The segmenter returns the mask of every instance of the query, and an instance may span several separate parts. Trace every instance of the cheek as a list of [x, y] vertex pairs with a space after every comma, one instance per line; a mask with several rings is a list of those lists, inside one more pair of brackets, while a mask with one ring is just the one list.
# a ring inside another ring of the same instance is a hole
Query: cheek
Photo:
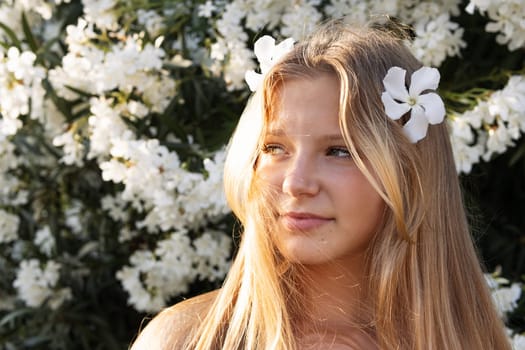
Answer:
[[350, 215], [356, 220], [367, 230], [374, 230], [378, 227], [382, 220], [385, 208], [385, 204], [382, 198], [375, 190], [365, 177], [363, 175], [354, 178], [350, 183], [347, 182], [346, 186], [347, 190], [338, 192], [339, 197], [347, 213], [355, 213]]
[[261, 156], [258, 161], [255, 170], [255, 176], [259, 182], [259, 185], [269, 185], [274, 188], [280, 185], [282, 181], [282, 177], [280, 169], [274, 165], [270, 164], [270, 160], [268, 160], [266, 156]]

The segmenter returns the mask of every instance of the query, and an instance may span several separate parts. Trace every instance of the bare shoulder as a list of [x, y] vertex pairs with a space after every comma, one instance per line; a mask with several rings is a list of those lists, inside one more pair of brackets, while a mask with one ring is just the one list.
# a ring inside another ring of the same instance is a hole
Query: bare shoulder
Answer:
[[140, 332], [137, 338], [131, 346], [131, 350], [168, 350], [181, 348], [188, 336], [201, 322], [207, 311], [217, 296], [218, 291], [213, 291], [183, 301], [165, 309], [158, 313]]

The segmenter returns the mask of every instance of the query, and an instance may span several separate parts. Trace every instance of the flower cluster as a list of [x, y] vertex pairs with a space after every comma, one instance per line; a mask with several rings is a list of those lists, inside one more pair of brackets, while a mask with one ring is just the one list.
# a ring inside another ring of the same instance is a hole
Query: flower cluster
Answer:
[[488, 32], [498, 33], [496, 39], [499, 44], [507, 45], [510, 50], [516, 50], [525, 47], [525, 3], [520, 0], [497, 0], [493, 1], [475, 0], [471, 0], [466, 9], [471, 15], [477, 8], [482, 14], [486, 14], [491, 21], [485, 27]]
[[[229, 213], [222, 189], [222, 170], [225, 136], [213, 147], [205, 148], [192, 139], [201, 132], [197, 127], [180, 132], [183, 125], [176, 113], [185, 103], [185, 92], [178, 91], [178, 86], [186, 87], [180, 78], [193, 64], [187, 49], [175, 38], [166, 41], [166, 16], [179, 10], [176, 3], [157, 8], [137, 8], [137, 17], [133, 17], [132, 5], [111, 1], [30, 1], [11, 1], [0, 6], [0, 16], [7, 29], [0, 32], [0, 37], [12, 46], [0, 49], [0, 180], [2, 186], [0, 193], [0, 247], [12, 272], [7, 288], [2, 288], [3, 309], [13, 309], [20, 300], [29, 306], [56, 309], [69, 300], [82, 297], [83, 290], [73, 286], [73, 281], [86, 276], [87, 263], [105, 253], [100, 240], [111, 232], [110, 241], [125, 244], [127, 257], [112, 268], [135, 309], [153, 311], [164, 307], [169, 299], [186, 291], [195, 280], [218, 281], [223, 278], [229, 263], [231, 238], [221, 231], [226, 228], [222, 222]], [[201, 40], [183, 32], [185, 45], [202, 45]], [[65, 21], [59, 17], [60, 13], [73, 13], [81, 8], [80, 17]], [[149, 268], [140, 263], [140, 256], [152, 256]], [[124, 28], [123, 23], [134, 23], [135, 29]], [[134, 271], [137, 280], [133, 284], [130, 271]], [[100, 225], [92, 230], [88, 228], [95, 222]], [[72, 175], [79, 176], [71, 186]]]
[[[523, 286], [517, 283], [511, 283], [506, 279], [500, 276], [500, 271], [497, 270], [491, 274], [486, 274], [485, 276], [494, 302], [498, 311], [503, 319], [506, 319], [509, 314], [515, 311], [518, 305], [518, 302], [522, 294]], [[511, 335], [511, 340], [513, 344], [513, 349], [525, 349], [525, 336], [514, 332], [508, 328], [507, 332]]]
[[414, 54], [426, 65], [439, 66], [448, 57], [459, 55], [460, 51], [466, 44], [462, 38], [463, 30], [459, 25], [451, 20], [451, 16], [459, 14], [459, 1], [402, 1], [386, 0], [350, 1], [332, 0], [323, 6], [319, 0], [304, 0], [289, 2], [250, 0], [234, 0], [228, 3], [217, 2], [213, 11], [203, 11], [203, 16], [215, 20], [218, 34], [216, 41], [212, 46], [212, 57], [215, 61], [214, 65], [222, 66], [220, 70], [232, 89], [243, 88], [244, 71], [253, 69], [247, 58], [251, 57], [248, 47], [247, 31], [259, 32], [264, 27], [272, 36], [280, 38], [292, 37], [299, 40], [306, 36], [316, 24], [327, 18], [344, 16], [350, 21], [365, 23], [367, 19], [366, 13], [384, 13], [397, 17], [414, 27], [417, 36], [412, 47]]
[[[40, 67], [35, 66], [36, 55], [30, 51], [25, 51], [21, 52], [17, 47], [11, 47], [5, 52], [0, 52], [0, 97], [0, 112], [3, 117], [0, 123], [0, 133], [4, 135], [14, 135], [23, 124], [18, 118], [23, 115], [28, 115], [30, 111], [39, 111], [38, 105], [42, 104], [43, 96], [45, 92], [41, 85], [44, 74], [44, 70]], [[33, 112], [32, 118], [36, 117]]]
[[483, 99], [473, 108], [463, 113], [453, 113], [448, 120], [451, 127], [451, 141], [455, 155], [456, 165], [458, 172], [469, 173], [474, 165], [482, 159], [488, 161], [496, 154], [504, 153], [508, 148], [513, 146], [522, 136], [525, 131], [525, 75], [514, 75], [508, 81], [504, 88], [493, 92], [487, 99]]
[[63, 302], [72, 298], [72, 296], [70, 288], [65, 288], [57, 289], [56, 287], [59, 277], [59, 272], [61, 265], [52, 260], [48, 260], [43, 270], [38, 260], [34, 259], [23, 260], [17, 273], [17, 276], [13, 283], [14, 287], [18, 290], [19, 296], [28, 306], [37, 307], [41, 306], [43, 303], [47, 303], [51, 309], [57, 309]]
[[131, 266], [126, 266], [117, 273], [117, 278], [122, 281], [124, 288], [130, 295], [129, 303], [140, 311], [157, 311], [165, 306], [165, 299], [188, 292], [188, 285], [196, 279], [206, 279], [214, 281], [223, 277], [229, 268], [229, 241], [222, 233], [207, 232], [191, 243], [186, 231], [176, 231], [166, 239], [158, 242], [157, 247], [154, 252], [147, 250], [141, 250], [134, 252], [130, 258]]

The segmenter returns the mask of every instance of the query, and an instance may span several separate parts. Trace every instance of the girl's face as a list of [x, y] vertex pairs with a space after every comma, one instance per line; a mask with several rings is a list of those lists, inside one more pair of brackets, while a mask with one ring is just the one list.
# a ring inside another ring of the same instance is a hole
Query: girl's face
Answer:
[[339, 86], [336, 78], [329, 74], [321, 74], [315, 78], [290, 80], [281, 87], [280, 104], [277, 109], [278, 115], [272, 117], [264, 138], [264, 147], [258, 161], [256, 171], [263, 184], [267, 184], [276, 191], [275, 203], [271, 203], [277, 214], [277, 230], [274, 234], [276, 243], [282, 254], [291, 261], [309, 265], [330, 262], [338, 262], [358, 268], [362, 267], [364, 253], [382, 218], [385, 203], [353, 161], [343, 139], [338, 123], [339, 97]]

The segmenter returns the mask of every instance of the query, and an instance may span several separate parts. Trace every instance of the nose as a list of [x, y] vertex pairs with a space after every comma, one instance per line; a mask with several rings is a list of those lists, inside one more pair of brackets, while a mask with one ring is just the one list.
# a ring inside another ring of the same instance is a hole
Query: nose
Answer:
[[319, 183], [317, 177], [317, 172], [312, 161], [299, 156], [292, 159], [290, 159], [290, 165], [285, 174], [282, 185], [282, 191], [287, 194], [293, 197], [308, 196], [315, 196], [319, 191]]

